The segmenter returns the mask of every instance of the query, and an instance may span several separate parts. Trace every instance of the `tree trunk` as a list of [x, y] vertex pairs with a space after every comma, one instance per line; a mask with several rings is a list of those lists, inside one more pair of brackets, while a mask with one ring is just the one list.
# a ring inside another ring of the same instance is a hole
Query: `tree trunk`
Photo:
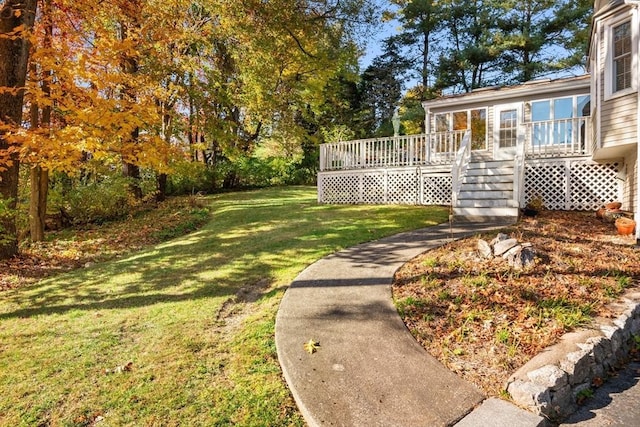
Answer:
[[[24, 92], [30, 45], [24, 32], [16, 31], [19, 26], [29, 31], [33, 28], [37, 4], [37, 0], [7, 0], [0, 11], [0, 88], [19, 89], [15, 91], [0, 91], [0, 124], [10, 126], [20, 126], [22, 119], [22, 112]], [[0, 259], [7, 259], [18, 253], [17, 231], [15, 220], [15, 211], [18, 189], [19, 161], [16, 153], [10, 151], [10, 144], [6, 137], [6, 130], [0, 129], [0, 156], [5, 167], [0, 173], [0, 197], [6, 201], [9, 212], [3, 212], [0, 216]]]
[[[129, 22], [120, 22], [120, 35], [122, 42], [130, 37], [130, 26], [138, 30], [140, 26], [140, 16], [141, 6], [139, 0], [130, 0], [121, 4], [122, 10], [129, 20]], [[142, 199], [143, 194], [140, 183], [141, 180], [140, 169], [138, 165], [123, 161], [123, 175], [128, 178], [132, 178], [129, 186], [130, 190], [136, 199]], [[134, 75], [138, 73], [139, 69], [137, 55], [125, 54], [121, 63], [122, 70], [127, 74]], [[125, 87], [123, 95], [130, 101], [136, 102], [137, 94], [134, 88], [130, 87]], [[140, 129], [136, 128], [130, 133], [131, 140], [134, 144], [139, 142]]]
[[[49, 179], [49, 171], [38, 164], [30, 169], [30, 190], [31, 188], [29, 211], [30, 235], [32, 242], [39, 242], [44, 240], [45, 223], [47, 210], [47, 203]], [[48, 138], [50, 134], [51, 122], [51, 105], [47, 105], [42, 108], [42, 115], [40, 118], [40, 107], [35, 103], [31, 105], [31, 125], [32, 129], [40, 129], [44, 128]], [[43, 17], [46, 21], [43, 45], [44, 49], [50, 49], [52, 46], [53, 29], [51, 19], [51, 0], [45, 0], [43, 3]], [[51, 91], [50, 86], [51, 70], [43, 70], [41, 78], [41, 85], [44, 95], [49, 98]], [[37, 67], [32, 65], [31, 70], [34, 80], [37, 73]]]
[[36, 166], [30, 169], [31, 187], [31, 191], [29, 215], [31, 240], [34, 242], [44, 241], [44, 236], [48, 190], [49, 178], [48, 171], [40, 166]]
[[166, 200], [167, 182], [168, 176], [164, 173], [160, 173], [157, 177], [157, 190], [156, 201], [159, 202]]

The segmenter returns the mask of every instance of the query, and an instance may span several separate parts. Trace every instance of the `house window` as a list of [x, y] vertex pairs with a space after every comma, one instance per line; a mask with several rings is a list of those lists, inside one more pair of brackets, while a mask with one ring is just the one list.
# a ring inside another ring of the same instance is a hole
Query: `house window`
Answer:
[[480, 109], [464, 110], [451, 113], [443, 113], [435, 115], [435, 132], [460, 131], [471, 130], [471, 140], [472, 150], [481, 150], [486, 149], [487, 135], [487, 111], [485, 107]]
[[436, 114], [435, 117], [435, 128], [436, 132], [446, 132], [450, 130], [449, 123], [449, 116], [448, 112], [443, 114]]
[[632, 50], [631, 35], [631, 22], [627, 21], [612, 28], [613, 38], [613, 55], [612, 92], [614, 93], [631, 87]]
[[500, 111], [499, 128], [499, 147], [502, 148], [515, 147], [517, 144], [517, 118], [518, 114], [516, 109], [505, 110]]
[[472, 145], [472, 150], [481, 150], [486, 149], [487, 135], [487, 109], [480, 109], [470, 110], [470, 121], [469, 128], [471, 129]]
[[581, 96], [566, 97], [531, 102], [532, 144], [536, 146], [543, 146], [557, 144], [570, 145], [579, 142], [584, 148], [586, 124], [586, 120], [582, 118], [590, 116], [590, 95], [579, 95]]

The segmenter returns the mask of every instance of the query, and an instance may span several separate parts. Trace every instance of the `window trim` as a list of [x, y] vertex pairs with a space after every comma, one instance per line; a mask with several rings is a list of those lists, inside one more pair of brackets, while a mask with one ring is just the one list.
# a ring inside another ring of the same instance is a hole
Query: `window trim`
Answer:
[[[632, 10], [620, 17], [605, 24], [604, 31], [606, 51], [604, 70], [604, 99], [607, 100], [625, 96], [637, 92], [638, 59], [637, 44], [638, 31], [635, 27], [637, 21], [635, 10]], [[628, 22], [631, 30], [631, 83], [630, 87], [616, 91], [614, 91], [614, 46], [614, 38], [613, 34], [615, 28]]]

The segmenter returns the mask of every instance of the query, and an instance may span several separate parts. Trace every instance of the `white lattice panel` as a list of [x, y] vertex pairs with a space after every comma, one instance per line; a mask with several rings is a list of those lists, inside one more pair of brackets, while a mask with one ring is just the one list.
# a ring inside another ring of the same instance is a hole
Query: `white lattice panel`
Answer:
[[385, 203], [385, 174], [381, 172], [381, 173], [363, 175], [362, 200], [364, 203], [375, 204], [381, 204]]
[[422, 175], [422, 204], [427, 205], [447, 205], [451, 203], [452, 187], [452, 180], [451, 175]]
[[572, 162], [570, 166], [570, 200], [568, 210], [597, 210], [605, 204], [611, 202], [621, 200], [619, 192], [618, 178], [618, 172], [619, 166], [617, 163], [605, 164], [591, 164], [584, 162]]
[[526, 165], [525, 188], [525, 204], [537, 195], [543, 198], [546, 209], [557, 210], [596, 210], [604, 204], [613, 201], [620, 200], [621, 196], [617, 177], [619, 167], [618, 163], [606, 164], [598, 164], [583, 160], [568, 160], [529, 163]]
[[[365, 171], [346, 171], [338, 173], [319, 174], [318, 181], [319, 200], [324, 203], [349, 204], [359, 203], [382, 204], [388, 203], [403, 204], [448, 205], [451, 201], [451, 174], [407, 168], [405, 169], [382, 169]], [[599, 164], [575, 159], [568, 159], [527, 162], [525, 175], [524, 204], [536, 195], [541, 196], [547, 209], [558, 210], [595, 210], [605, 203], [622, 199], [618, 177], [619, 164]]]
[[524, 204], [528, 203], [533, 197], [541, 197], [547, 209], [556, 210], [564, 210], [566, 205], [566, 195], [567, 191], [566, 182], [566, 168], [563, 162], [552, 163], [526, 164], [525, 187], [525, 197]]
[[360, 202], [359, 191], [359, 176], [351, 174], [337, 174], [335, 175], [323, 175], [319, 176], [319, 189], [320, 191], [319, 198], [323, 203], [346, 204], [354, 204]]
[[391, 204], [417, 204], [419, 192], [417, 175], [416, 171], [404, 171], [400, 172], [388, 172], [388, 185], [387, 202]]

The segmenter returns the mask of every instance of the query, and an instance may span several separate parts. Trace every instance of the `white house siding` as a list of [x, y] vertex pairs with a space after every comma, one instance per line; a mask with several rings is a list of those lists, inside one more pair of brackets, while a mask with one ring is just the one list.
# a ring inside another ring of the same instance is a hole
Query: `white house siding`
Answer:
[[637, 150], [637, 146], [630, 154], [625, 157], [625, 178], [622, 205], [623, 203], [623, 210], [634, 211], [637, 205], [638, 189], [637, 187], [638, 183], [637, 179], [638, 173]]
[[637, 130], [637, 93], [632, 93], [624, 96], [607, 100], [602, 103], [601, 108], [600, 127], [601, 147], [605, 148], [607, 147], [631, 144], [637, 144], [638, 139]]
[[[628, 5], [622, 5], [615, 9], [615, 13], [609, 12], [595, 22], [597, 31], [593, 33], [592, 48], [598, 51], [596, 68], [590, 71], [598, 77], [592, 80], [592, 84], [597, 82], [597, 98], [596, 103], [598, 111], [597, 128], [600, 138], [600, 147], [608, 148], [630, 144], [636, 145], [638, 141], [638, 96], [636, 92], [628, 93], [623, 96], [612, 96], [607, 98], [606, 79], [611, 79], [609, 51], [607, 31], [620, 20], [621, 16], [631, 16], [632, 7]], [[637, 18], [632, 18], [632, 43], [638, 43], [638, 30], [634, 28], [637, 24]], [[631, 79], [637, 79], [636, 75]], [[605, 4], [600, 7], [607, 7]]]

